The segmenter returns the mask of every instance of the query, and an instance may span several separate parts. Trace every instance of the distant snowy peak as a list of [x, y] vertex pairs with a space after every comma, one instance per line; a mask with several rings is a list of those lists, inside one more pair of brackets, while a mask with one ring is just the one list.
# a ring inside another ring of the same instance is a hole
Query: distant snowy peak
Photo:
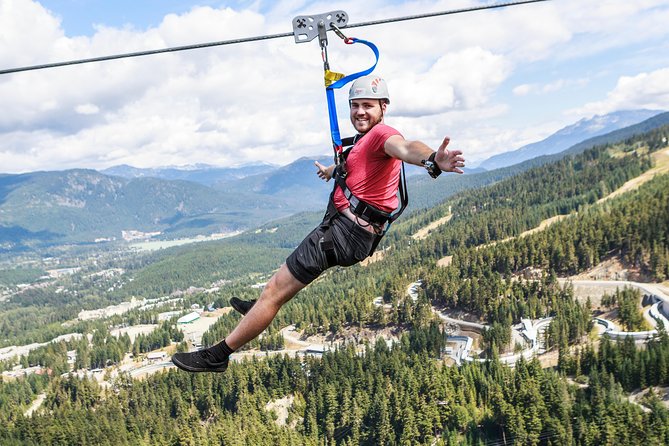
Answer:
[[555, 133], [555, 135], [578, 135], [583, 134], [588, 137], [595, 136], [602, 134], [635, 124], [663, 112], [662, 111], [652, 110], [637, 110], [633, 111], [621, 111], [612, 113], [605, 115], [597, 115], [591, 118], [584, 118], [573, 124], [562, 129]]
[[642, 122], [663, 112], [658, 110], [633, 110], [631, 111], [619, 111], [604, 115], [597, 115], [591, 118], [584, 118], [573, 124], [561, 129], [544, 140], [524, 146], [518, 149], [496, 155], [480, 163], [479, 167], [487, 170], [491, 170], [517, 164], [521, 162], [541, 156], [555, 154], [568, 149], [572, 146], [593, 137], [601, 135]]

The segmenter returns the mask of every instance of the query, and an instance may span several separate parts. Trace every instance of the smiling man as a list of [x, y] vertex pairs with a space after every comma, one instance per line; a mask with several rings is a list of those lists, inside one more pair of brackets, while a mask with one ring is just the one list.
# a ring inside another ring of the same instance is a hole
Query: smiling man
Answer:
[[232, 299], [231, 303], [236, 310], [246, 315], [229, 335], [217, 345], [195, 352], [175, 354], [171, 359], [177, 367], [190, 372], [224, 372], [227, 368], [230, 354], [262, 333], [272, 321], [281, 307], [328, 268], [335, 266], [351, 266], [371, 255], [384, 234], [392, 212], [398, 207], [398, 193], [402, 161], [424, 167], [434, 179], [443, 171], [463, 173], [464, 159], [460, 150], [447, 150], [449, 138], [445, 138], [436, 152], [420, 141], [408, 141], [395, 129], [384, 124], [384, 116], [390, 101], [386, 82], [378, 76], [365, 76], [355, 81], [349, 90], [350, 119], [357, 133], [353, 147], [349, 150], [343, 164], [326, 167], [316, 162], [318, 176], [328, 182], [334, 175], [336, 182], [323, 222], [308, 235], [267, 283], [257, 302]]

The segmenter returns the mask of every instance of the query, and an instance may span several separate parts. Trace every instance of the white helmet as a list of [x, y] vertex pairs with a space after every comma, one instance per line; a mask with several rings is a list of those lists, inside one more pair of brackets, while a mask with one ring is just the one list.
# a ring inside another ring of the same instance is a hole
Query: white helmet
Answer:
[[349, 93], [349, 102], [354, 99], [378, 99], [385, 100], [389, 105], [390, 101], [387, 85], [383, 78], [373, 75], [368, 75], [356, 79], [350, 88]]

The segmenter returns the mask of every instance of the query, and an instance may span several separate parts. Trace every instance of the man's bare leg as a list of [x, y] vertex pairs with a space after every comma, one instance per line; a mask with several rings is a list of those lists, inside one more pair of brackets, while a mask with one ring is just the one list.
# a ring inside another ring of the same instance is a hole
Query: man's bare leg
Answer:
[[230, 334], [225, 338], [225, 342], [231, 349], [236, 350], [255, 338], [267, 328], [276, 315], [279, 309], [302, 289], [307, 286], [296, 279], [284, 263], [268, 282], [265, 287], [258, 300]]
[[224, 372], [228, 366], [230, 354], [251, 340], [255, 338], [267, 328], [276, 315], [281, 306], [289, 300], [306, 285], [300, 282], [294, 277], [284, 263], [277, 273], [273, 275], [265, 287], [260, 297], [256, 303], [230, 334], [226, 339], [211, 347], [193, 352], [188, 353], [182, 352], [172, 355], [172, 362], [178, 367], [189, 372]]

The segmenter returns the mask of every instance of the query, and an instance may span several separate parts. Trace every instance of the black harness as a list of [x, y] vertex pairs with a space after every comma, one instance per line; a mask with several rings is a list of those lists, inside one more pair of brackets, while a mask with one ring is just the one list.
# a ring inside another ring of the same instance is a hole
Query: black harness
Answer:
[[404, 166], [402, 161], [400, 181], [398, 189], [400, 204], [399, 208], [393, 213], [386, 212], [360, 199], [353, 194], [346, 183], [347, 172], [346, 165], [346, 159], [361, 135], [342, 139], [342, 144], [346, 149], [335, 155], [335, 168], [333, 174], [335, 184], [330, 195], [326, 216], [322, 224], [325, 229], [324, 235], [320, 240], [320, 246], [325, 253], [329, 265], [335, 265], [337, 261], [331, 229], [332, 220], [341, 216], [334, 203], [334, 197], [337, 186], [341, 189], [345, 197], [349, 202], [351, 211], [355, 216], [364, 221], [375, 229], [375, 239], [368, 256], [372, 255], [379, 243], [394, 221], [401, 215], [408, 205], [408, 196]]

